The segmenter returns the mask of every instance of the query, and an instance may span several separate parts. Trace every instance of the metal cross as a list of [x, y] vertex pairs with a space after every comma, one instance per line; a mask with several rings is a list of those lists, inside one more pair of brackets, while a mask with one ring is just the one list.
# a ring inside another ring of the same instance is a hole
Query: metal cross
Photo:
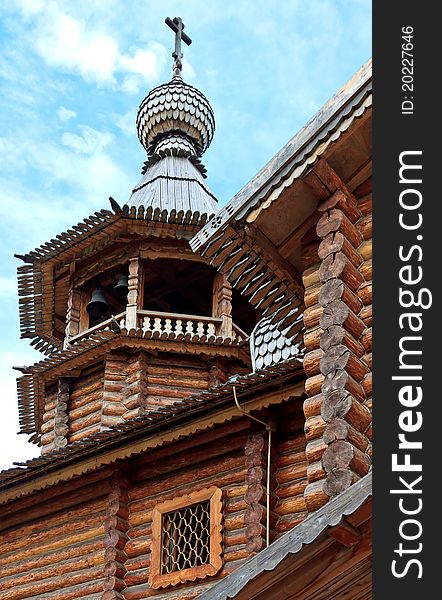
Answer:
[[183, 55], [181, 51], [181, 39], [188, 45], [192, 44], [192, 40], [184, 33], [184, 25], [180, 17], [175, 17], [173, 20], [168, 17], [165, 22], [175, 33], [175, 49], [171, 56], [174, 58], [173, 73], [174, 77], [181, 77], [182, 64], [181, 59]]

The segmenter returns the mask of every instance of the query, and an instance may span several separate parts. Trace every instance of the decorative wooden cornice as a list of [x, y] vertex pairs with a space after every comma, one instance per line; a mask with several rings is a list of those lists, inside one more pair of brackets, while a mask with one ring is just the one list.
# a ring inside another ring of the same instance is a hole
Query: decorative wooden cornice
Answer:
[[153, 230], [148, 233], [160, 237], [168, 237], [172, 236], [190, 238], [214, 215], [202, 214], [198, 212], [154, 209], [150, 207], [131, 207], [124, 205], [121, 209], [113, 198], [110, 203], [115, 213], [102, 209], [45, 244], [26, 254], [14, 256], [29, 264], [18, 267], [19, 308], [21, 337], [32, 339], [31, 346], [45, 354], [50, 354], [62, 348], [62, 341], [54, 332], [54, 317], [52, 309], [48, 311], [43, 310], [45, 305], [53, 306], [54, 274], [54, 265], [66, 262], [71, 262], [80, 256], [84, 258], [88, 253], [102, 250], [128, 229], [129, 225], [137, 223], [137, 234], [145, 234], [148, 226]]
[[[233, 386], [237, 391], [237, 396], [242, 405], [249, 411], [267, 407], [294, 397], [302, 397], [304, 393], [304, 374], [300, 360], [295, 358], [246, 375], [231, 377], [226, 383], [180, 401], [179, 405], [161, 407], [146, 414], [126, 422], [111, 426], [107, 429], [47, 454], [22, 463], [15, 463], [17, 466], [0, 473], [0, 503], [69, 478], [121, 458], [126, 458], [134, 454], [210, 427], [217, 423], [223, 423], [239, 415], [233, 400]], [[37, 478], [39, 482], [32, 483]]]

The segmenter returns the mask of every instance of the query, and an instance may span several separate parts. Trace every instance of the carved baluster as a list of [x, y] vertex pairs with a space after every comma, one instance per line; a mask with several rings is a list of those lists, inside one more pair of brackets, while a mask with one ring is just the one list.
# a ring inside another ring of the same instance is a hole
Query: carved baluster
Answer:
[[175, 330], [175, 334], [176, 338], [178, 341], [182, 340], [184, 336], [183, 331], [182, 325], [182, 321], [181, 319], [177, 319], [176, 321]]
[[194, 331], [193, 327], [193, 323], [191, 320], [187, 320], [186, 324], [185, 337], [186, 341], [191, 339], [193, 337]]
[[159, 317], [155, 317], [154, 320], [153, 335], [152, 337], [156, 339], [161, 336], [162, 330], [162, 319]]

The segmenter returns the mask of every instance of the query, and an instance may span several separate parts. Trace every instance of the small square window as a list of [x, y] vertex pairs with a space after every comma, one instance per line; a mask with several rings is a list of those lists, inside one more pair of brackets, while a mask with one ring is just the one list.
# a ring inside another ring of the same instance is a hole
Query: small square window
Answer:
[[222, 566], [221, 551], [221, 490], [215, 487], [211, 487], [164, 502], [156, 506], [153, 512], [151, 566], [149, 582], [153, 588], [163, 587], [216, 574]]

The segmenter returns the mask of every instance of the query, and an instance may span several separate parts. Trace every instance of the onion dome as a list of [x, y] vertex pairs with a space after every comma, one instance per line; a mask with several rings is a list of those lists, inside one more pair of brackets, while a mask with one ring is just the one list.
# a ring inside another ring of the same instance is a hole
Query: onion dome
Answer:
[[174, 59], [173, 77], [168, 83], [159, 85], [149, 92], [140, 105], [136, 121], [138, 138], [147, 152], [148, 158], [142, 171], [143, 177], [134, 189], [127, 205], [157, 208], [170, 214], [172, 210], [212, 215], [218, 211], [217, 200], [205, 182], [206, 170], [199, 160], [211, 143], [215, 128], [214, 114], [209, 102], [202, 92], [182, 80], [181, 73], [182, 66], [181, 41], [189, 45], [192, 41], [183, 31], [184, 25], [179, 17], [173, 19], [166, 19], [166, 23], [175, 33], [175, 50], [172, 55]]
[[181, 76], [175, 76], [169, 83], [161, 85], [153, 89], [142, 102], [139, 109], [136, 122], [139, 140], [149, 154], [155, 153], [157, 144], [166, 136], [172, 133], [179, 134], [184, 134], [185, 138], [193, 145], [195, 153], [199, 158], [209, 146], [213, 137], [215, 126], [214, 113], [206, 97], [196, 88], [182, 81]]

